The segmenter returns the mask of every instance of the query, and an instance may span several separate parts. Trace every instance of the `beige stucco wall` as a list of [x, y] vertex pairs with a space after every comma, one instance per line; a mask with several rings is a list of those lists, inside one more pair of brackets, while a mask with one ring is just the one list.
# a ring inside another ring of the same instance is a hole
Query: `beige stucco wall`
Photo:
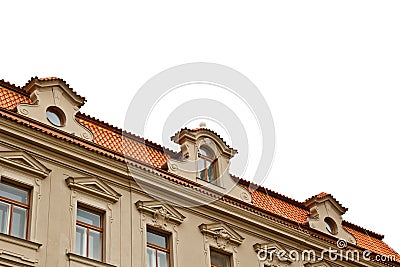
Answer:
[[[147, 196], [129, 175], [124, 163], [103, 156], [28, 128], [23, 128], [15, 123], [1, 119], [3, 124], [0, 133], [0, 151], [25, 151], [52, 172], [46, 177], [32, 178], [39, 188], [38, 200], [31, 209], [31, 218], [35, 214], [36, 219], [33, 226], [37, 229], [34, 238], [31, 234], [27, 241], [19, 240], [9, 240], [3, 235], [0, 241], [0, 266], [145, 266], [145, 226], [154, 224], [154, 216], [139, 211], [135, 204], [139, 201], [152, 201], [151, 197]], [[215, 238], [205, 236], [199, 229], [199, 225], [223, 222], [242, 238], [241, 244], [228, 243], [224, 250], [232, 253], [233, 263], [232, 267], [245, 266], [243, 267], [261, 266], [253, 246], [257, 243], [276, 242], [291, 248], [303, 249], [308, 248], [322, 249], [325, 244], [320, 240], [314, 240], [303, 232], [289, 227], [283, 224], [218, 200], [205, 207], [171, 207], [183, 217], [182, 222], [167, 221], [166, 231], [171, 232], [172, 245], [173, 267], [206, 267], [209, 263], [208, 247], [217, 245]], [[105, 255], [104, 264], [74, 256], [75, 224], [76, 205], [78, 201], [93, 206], [105, 212]], [[67, 177], [89, 177], [110, 187], [108, 200], [68, 186], [66, 181]], [[2, 165], [0, 168], [2, 179], [5, 172], [19, 167]], [[170, 183], [171, 194], [177, 193], [182, 189], [178, 186]], [[111, 195], [116, 192], [120, 195], [114, 202]], [[138, 175], [151, 175], [138, 169]], [[303, 266], [304, 263], [294, 263], [290, 266]], [[7, 178], [18, 180], [17, 170], [15, 176]], [[191, 192], [195, 198], [197, 192]], [[349, 266], [354, 263], [345, 263]]]

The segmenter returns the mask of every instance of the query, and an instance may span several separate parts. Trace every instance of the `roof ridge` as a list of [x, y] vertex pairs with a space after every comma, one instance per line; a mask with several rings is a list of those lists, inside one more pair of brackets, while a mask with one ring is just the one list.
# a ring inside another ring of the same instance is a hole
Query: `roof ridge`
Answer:
[[309, 207], [308, 209], [304, 204], [304, 203], [277, 192], [255, 183], [244, 179], [235, 175], [231, 174], [231, 175], [234, 179], [238, 180], [239, 183], [248, 187], [251, 187], [256, 188], [257, 191], [268, 194], [276, 198], [296, 206], [307, 211], [309, 211]]
[[352, 229], [360, 232], [364, 232], [371, 236], [380, 240], [383, 240], [384, 236], [383, 234], [380, 234], [367, 229], [355, 224], [345, 220], [343, 220], [342, 223], [343, 226], [346, 226]]
[[109, 123], [79, 111], [79, 112], [76, 113], [76, 117], [89, 121], [114, 132], [114, 133], [119, 134], [137, 142], [144, 144], [159, 151], [164, 152], [168, 155], [172, 155], [177, 156], [179, 153], [173, 150], [163, 146], [159, 144], [144, 138], [131, 132], [122, 129]]
[[0, 79], [0, 86], [2, 86], [14, 92], [22, 95], [26, 97], [30, 97], [29, 96], [21, 87], [4, 80], [5, 79]]

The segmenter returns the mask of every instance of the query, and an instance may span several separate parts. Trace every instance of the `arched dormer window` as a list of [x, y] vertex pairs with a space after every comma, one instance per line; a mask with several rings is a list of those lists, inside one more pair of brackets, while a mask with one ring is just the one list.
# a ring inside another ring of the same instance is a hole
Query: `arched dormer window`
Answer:
[[211, 183], [216, 184], [217, 176], [217, 160], [215, 156], [215, 155], [211, 149], [205, 146], [201, 146], [198, 151], [198, 174], [200, 179]]

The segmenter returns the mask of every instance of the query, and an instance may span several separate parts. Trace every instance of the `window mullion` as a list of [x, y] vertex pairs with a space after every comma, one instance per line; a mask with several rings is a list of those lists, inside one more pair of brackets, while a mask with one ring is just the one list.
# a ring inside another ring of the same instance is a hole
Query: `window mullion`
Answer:
[[14, 204], [12, 204], [10, 205], [10, 209], [9, 224], [9, 228], [8, 232], [9, 230], [8, 234], [11, 235], [12, 233], [12, 224], [13, 216]]
[[156, 255], [156, 267], [159, 267], [158, 260], [158, 249], [155, 249]]
[[89, 257], [89, 240], [90, 230], [91, 229], [87, 228], [87, 235], [86, 240], [87, 238], [86, 243], [86, 257]]

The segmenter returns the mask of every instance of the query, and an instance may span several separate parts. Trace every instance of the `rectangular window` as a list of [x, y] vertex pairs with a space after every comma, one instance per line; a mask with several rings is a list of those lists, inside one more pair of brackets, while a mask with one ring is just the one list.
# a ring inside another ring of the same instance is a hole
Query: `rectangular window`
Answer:
[[168, 267], [170, 264], [170, 251], [169, 236], [152, 230], [147, 230], [147, 267]]
[[0, 233], [6, 234], [20, 238], [27, 239], [27, 234], [29, 210], [29, 201], [30, 197], [29, 194], [29, 190], [15, 185], [10, 183], [6, 183], [2, 181], [0, 183]]
[[217, 252], [213, 250], [210, 251], [211, 257], [211, 267], [231, 267], [231, 259], [230, 255], [222, 253]]
[[77, 211], [76, 228], [76, 253], [82, 256], [101, 261], [103, 252], [103, 217], [100, 213], [84, 208], [78, 207]]

